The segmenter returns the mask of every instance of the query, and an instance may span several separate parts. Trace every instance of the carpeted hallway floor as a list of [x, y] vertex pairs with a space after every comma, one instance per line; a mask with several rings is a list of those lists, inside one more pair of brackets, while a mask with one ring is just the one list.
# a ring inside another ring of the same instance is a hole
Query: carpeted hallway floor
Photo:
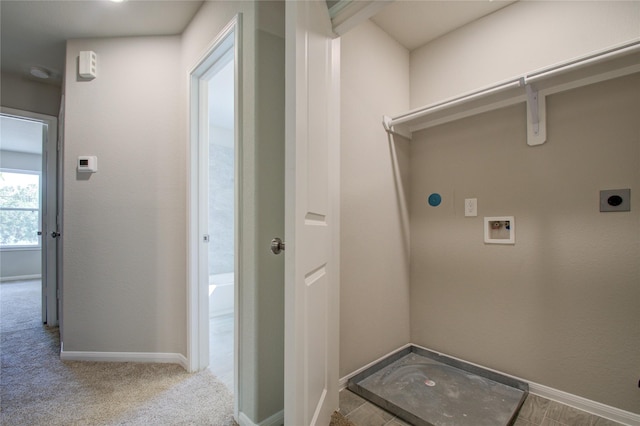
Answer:
[[207, 425], [224, 426], [233, 425], [233, 397], [222, 383], [208, 370], [193, 374], [176, 365], [161, 364], [85, 362], [62, 362], [59, 358], [59, 344], [58, 329], [44, 327], [40, 321], [40, 281], [0, 283], [0, 425]]

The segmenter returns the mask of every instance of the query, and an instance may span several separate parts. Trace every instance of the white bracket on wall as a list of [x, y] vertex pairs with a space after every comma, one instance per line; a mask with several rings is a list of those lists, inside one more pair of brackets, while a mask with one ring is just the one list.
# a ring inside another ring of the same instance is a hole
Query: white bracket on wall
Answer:
[[395, 135], [401, 136], [409, 140], [412, 140], [412, 132], [405, 128], [401, 125], [391, 125], [392, 118], [385, 115], [383, 118], [383, 126], [388, 133]]
[[546, 97], [572, 89], [640, 72], [640, 38], [615, 46], [539, 70], [487, 87], [415, 109], [394, 117], [384, 117], [383, 122], [384, 128], [389, 134], [402, 136], [410, 140], [413, 132], [505, 107], [526, 102], [527, 106], [527, 146], [543, 145], [546, 141]]
[[541, 93], [530, 84], [526, 84], [527, 100], [527, 144], [530, 146], [540, 145], [546, 142], [546, 99], [545, 95]]

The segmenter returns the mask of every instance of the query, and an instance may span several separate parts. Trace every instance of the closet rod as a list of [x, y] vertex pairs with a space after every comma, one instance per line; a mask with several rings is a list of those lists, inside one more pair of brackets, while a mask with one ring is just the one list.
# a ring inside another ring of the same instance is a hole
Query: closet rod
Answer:
[[519, 79], [510, 81], [494, 86], [476, 91], [465, 95], [441, 102], [392, 118], [388, 123], [389, 126], [399, 125], [422, 117], [438, 111], [481, 98], [486, 96], [504, 91], [510, 89], [520, 87], [524, 85], [524, 80], [520, 77]]
[[640, 51], [640, 41], [634, 41], [634, 42], [607, 51], [592, 55], [544, 70], [532, 73], [524, 77], [525, 83], [528, 84], [566, 72], [570, 71], [589, 65], [594, 64], [625, 55]]
[[394, 117], [387, 119], [385, 123], [385, 128], [389, 129], [394, 126], [403, 124], [429, 115], [435, 112], [453, 107], [470, 101], [475, 100], [510, 89], [524, 86], [539, 81], [585, 66], [590, 65], [640, 51], [640, 41], [638, 39], [614, 48], [545, 69], [527, 74], [520, 78], [512, 80], [467, 94], [414, 110], [410, 112]]

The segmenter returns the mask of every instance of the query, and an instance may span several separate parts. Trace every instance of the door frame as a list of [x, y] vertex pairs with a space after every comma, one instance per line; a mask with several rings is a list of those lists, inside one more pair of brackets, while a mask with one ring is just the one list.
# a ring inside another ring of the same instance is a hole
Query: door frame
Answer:
[[202, 94], [204, 78], [211, 67], [232, 48], [234, 57], [234, 92], [235, 196], [234, 207], [235, 211], [234, 288], [234, 415], [238, 416], [239, 374], [238, 364], [239, 350], [239, 322], [241, 307], [239, 303], [239, 287], [241, 282], [242, 260], [240, 254], [241, 229], [242, 225], [241, 219], [242, 179], [242, 151], [241, 122], [242, 100], [240, 94], [241, 81], [242, 29], [241, 14], [237, 14], [215, 38], [201, 58], [189, 71], [189, 130], [188, 211], [188, 243], [187, 342], [187, 365], [190, 372], [202, 370], [209, 365], [209, 321], [208, 298], [208, 275], [203, 277], [203, 266], [208, 260], [208, 247], [202, 239], [207, 232], [202, 225], [206, 225], [207, 207], [200, 201], [208, 189], [203, 177], [209, 158], [201, 154], [209, 150], [203, 145], [208, 144], [208, 131], [200, 125], [207, 120], [207, 99], [202, 99]]
[[0, 114], [20, 119], [39, 122], [45, 125], [47, 130], [43, 132], [42, 143], [42, 166], [41, 175], [45, 184], [41, 187], [42, 198], [41, 213], [41, 229], [43, 233], [41, 241], [41, 269], [43, 322], [50, 326], [57, 326], [59, 322], [59, 291], [58, 273], [61, 269], [59, 252], [61, 248], [60, 238], [49, 239], [50, 232], [60, 232], [60, 226], [62, 214], [61, 192], [62, 186], [62, 180], [60, 176], [62, 160], [60, 150], [61, 146], [58, 136], [58, 119], [53, 116], [0, 106]]

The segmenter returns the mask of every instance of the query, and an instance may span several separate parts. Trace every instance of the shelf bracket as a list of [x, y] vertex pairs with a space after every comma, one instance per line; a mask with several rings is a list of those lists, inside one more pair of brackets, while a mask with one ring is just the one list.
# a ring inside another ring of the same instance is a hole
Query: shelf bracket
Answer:
[[546, 141], [546, 99], [545, 95], [541, 93], [530, 84], [526, 84], [527, 100], [527, 144], [530, 146], [534, 146], [544, 144]]
[[407, 129], [401, 125], [392, 126], [391, 124], [392, 118], [385, 115], [383, 118], [383, 125], [388, 134], [397, 135], [403, 137], [409, 140], [412, 140], [412, 132]]

